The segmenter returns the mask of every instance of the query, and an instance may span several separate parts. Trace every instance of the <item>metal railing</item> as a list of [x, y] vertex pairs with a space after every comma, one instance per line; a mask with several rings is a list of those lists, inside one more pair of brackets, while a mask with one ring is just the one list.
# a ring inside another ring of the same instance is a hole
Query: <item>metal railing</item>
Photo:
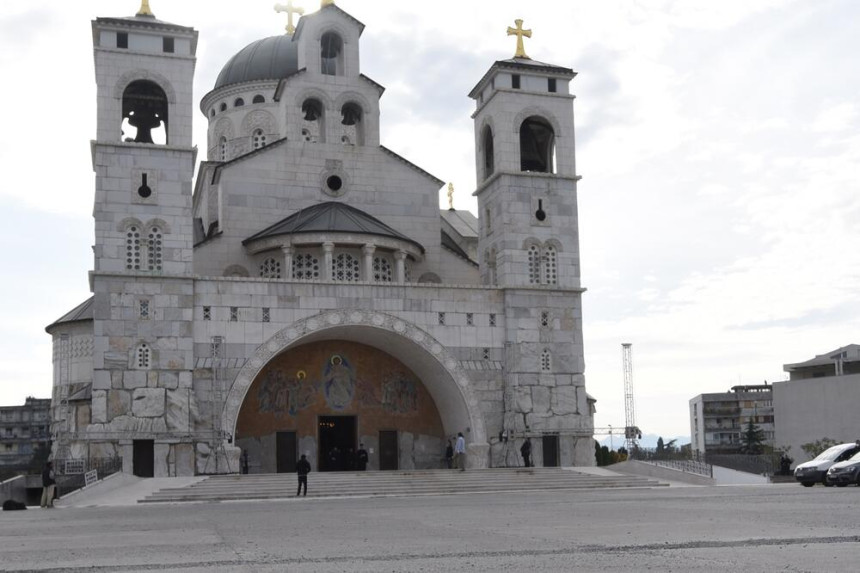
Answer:
[[99, 480], [108, 476], [122, 471], [122, 457], [112, 457], [110, 458], [89, 458], [57, 459], [53, 460], [57, 484], [61, 496], [81, 488], [86, 484], [86, 473], [95, 470]]

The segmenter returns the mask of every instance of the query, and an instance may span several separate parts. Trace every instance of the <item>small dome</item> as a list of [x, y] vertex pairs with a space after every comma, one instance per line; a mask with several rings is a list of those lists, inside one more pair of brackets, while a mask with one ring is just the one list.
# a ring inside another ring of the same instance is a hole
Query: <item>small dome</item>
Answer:
[[277, 80], [288, 76], [298, 71], [298, 47], [290, 35], [279, 35], [256, 41], [247, 46], [230, 59], [224, 67], [218, 77], [214, 90], [231, 85], [250, 81], [263, 80]]

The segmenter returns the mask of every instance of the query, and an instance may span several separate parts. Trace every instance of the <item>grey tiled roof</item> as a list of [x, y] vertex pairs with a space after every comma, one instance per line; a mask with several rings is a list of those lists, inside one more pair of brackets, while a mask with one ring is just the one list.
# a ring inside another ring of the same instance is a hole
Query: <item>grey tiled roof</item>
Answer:
[[457, 210], [450, 209], [441, 211], [441, 215], [462, 238], [478, 238], [478, 219], [469, 210]]
[[339, 233], [356, 233], [395, 238], [415, 245], [424, 253], [424, 248], [421, 244], [404, 235], [368, 214], [351, 206], [334, 202], [324, 202], [299, 211], [277, 223], [244, 240], [243, 244], [270, 237], [285, 235], [332, 232]]
[[73, 309], [47, 327], [46, 330], [48, 331], [55, 326], [62, 324], [83, 321], [89, 321], [93, 320], [93, 305], [94, 297], [91, 297]]

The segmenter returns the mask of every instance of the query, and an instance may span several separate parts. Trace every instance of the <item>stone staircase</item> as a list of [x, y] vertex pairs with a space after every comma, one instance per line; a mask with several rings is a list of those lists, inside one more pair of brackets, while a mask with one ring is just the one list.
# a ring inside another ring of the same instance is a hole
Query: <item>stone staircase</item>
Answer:
[[[309, 477], [308, 497], [323, 498], [358, 496], [409, 496], [477, 493], [615, 488], [648, 488], [668, 485], [657, 480], [631, 475], [595, 475], [562, 468], [515, 468], [460, 471], [452, 470], [425, 470], [382, 472], [363, 472], [311, 473]], [[295, 495], [297, 480], [295, 474], [254, 474], [242, 475], [213, 476], [187, 487], [162, 489], [143, 499], [140, 503], [169, 502], [208, 502], [238, 500], [257, 500], [287, 498]]]

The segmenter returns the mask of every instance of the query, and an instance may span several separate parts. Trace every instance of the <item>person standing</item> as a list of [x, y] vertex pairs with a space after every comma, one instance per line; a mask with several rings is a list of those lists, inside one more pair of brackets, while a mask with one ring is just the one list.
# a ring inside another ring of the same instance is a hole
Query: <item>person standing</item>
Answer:
[[356, 469], [359, 471], [366, 471], [366, 469], [369, 457], [363, 443], [360, 443], [358, 451], [356, 453]]
[[296, 467], [298, 478], [298, 487], [296, 497], [298, 497], [304, 488], [303, 496], [307, 496], [307, 477], [311, 470], [310, 464], [307, 460], [305, 454], [302, 454], [300, 459], [297, 463]]
[[48, 461], [45, 466], [42, 473], [42, 480], [43, 490], [41, 500], [41, 508], [53, 508], [53, 503], [56, 484], [52, 461]]
[[453, 465], [454, 450], [450, 439], [448, 439], [447, 444], [445, 455], [447, 469], [452, 469]]
[[526, 439], [522, 445], [520, 450], [523, 457], [525, 468], [532, 467], [530, 458], [531, 454], [531, 445], [530, 438], [526, 438]]
[[454, 450], [456, 465], [460, 471], [465, 471], [466, 454], [465, 441], [463, 434], [459, 431]]

